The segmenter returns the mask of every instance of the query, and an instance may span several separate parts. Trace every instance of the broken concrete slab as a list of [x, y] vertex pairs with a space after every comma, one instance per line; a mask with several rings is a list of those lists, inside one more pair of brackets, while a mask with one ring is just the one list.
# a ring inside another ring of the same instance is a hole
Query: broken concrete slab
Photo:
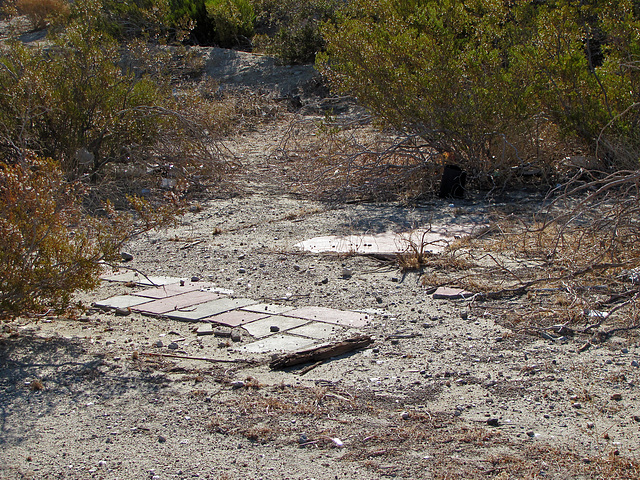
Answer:
[[234, 348], [234, 350], [243, 352], [252, 353], [283, 352], [290, 352], [309, 347], [315, 344], [315, 341], [311, 339], [285, 334], [276, 334], [239, 347]]
[[134, 307], [134, 311], [138, 311], [144, 314], [157, 315], [165, 314], [169, 312], [191, 307], [199, 304], [217, 299], [221, 297], [219, 294], [197, 290], [157, 300], [143, 304], [138, 307]]
[[339, 253], [374, 254], [394, 254], [406, 252], [413, 246], [423, 246], [423, 250], [433, 253], [440, 253], [452, 242], [459, 238], [470, 235], [480, 227], [475, 224], [444, 226], [435, 226], [413, 230], [405, 233], [388, 232], [371, 235], [364, 234], [360, 235], [336, 236], [335, 235], [316, 237], [293, 245], [302, 250], [314, 253], [326, 253], [330, 252]]
[[197, 335], [200, 336], [208, 335], [212, 335], [214, 334], [213, 325], [209, 323], [206, 323], [199, 326], [196, 332]]
[[[248, 333], [254, 337], [259, 338], [265, 337], [271, 335], [277, 331], [285, 331], [308, 323], [308, 320], [299, 318], [280, 316], [275, 316], [275, 315], [244, 325], [243, 327]], [[273, 328], [271, 327], [276, 327], [277, 329]]]
[[294, 309], [295, 307], [285, 305], [273, 304], [260, 303], [253, 305], [247, 306], [242, 308], [242, 310], [260, 313], [265, 313], [274, 315], [278, 315]]
[[253, 312], [254, 311], [246, 311], [242, 308], [237, 310], [233, 310], [210, 317], [202, 319], [201, 321], [211, 322], [232, 327], [244, 325], [270, 316], [269, 314]]
[[472, 297], [474, 294], [463, 289], [447, 287], [439, 287], [433, 294], [433, 299], [451, 299], [449, 300], [458, 299], [467, 299]]
[[319, 307], [311, 306], [295, 309], [287, 312], [283, 315], [294, 317], [350, 327], [362, 327], [367, 324], [370, 319], [370, 315], [351, 311], [345, 311], [324, 307]]
[[188, 310], [184, 309], [168, 312], [167, 311], [166, 316], [172, 319], [182, 321], [198, 321], [202, 319], [240, 308], [249, 305], [257, 303], [255, 300], [244, 298], [233, 299], [229, 298], [219, 298], [219, 299], [199, 304], [194, 306]]
[[130, 295], [117, 295], [98, 302], [94, 303], [95, 306], [100, 308], [119, 309], [125, 309], [153, 301], [150, 298], [138, 297]]

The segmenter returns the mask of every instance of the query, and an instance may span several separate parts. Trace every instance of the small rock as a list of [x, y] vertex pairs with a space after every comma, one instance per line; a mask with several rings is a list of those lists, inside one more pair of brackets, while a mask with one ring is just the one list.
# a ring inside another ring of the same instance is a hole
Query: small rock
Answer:
[[217, 327], [213, 332], [214, 336], [217, 337], [226, 338], [230, 338], [232, 333], [231, 329], [223, 327]]
[[533, 431], [528, 431], [526, 432], [527, 436], [528, 436], [532, 438], [535, 437], [535, 432]]
[[191, 278], [191, 282], [199, 282], [200, 280], [201, 279], [197, 276], [192, 276]]
[[325, 285], [328, 284], [329, 280], [329, 279], [325, 277], [320, 283], [325, 284]]
[[399, 278], [397, 277], [392, 277], [391, 280], [391, 282], [397, 283], [399, 280]]
[[172, 350], [176, 350], [180, 347], [179, 346], [176, 342], [172, 342], [167, 346], [167, 348]]
[[243, 274], [247, 273], [246, 272], [246, 269], [244, 268], [239, 268], [238, 271], [238, 273]]
[[280, 328], [276, 325], [271, 325], [270, 327], [270, 331], [273, 332], [279, 332], [280, 330]]
[[392, 345], [397, 345], [399, 344], [399, 340], [397, 339], [392, 339], [391, 342]]
[[164, 436], [160, 435], [158, 437], [158, 442], [160, 443], [164, 443], [166, 442], [166, 438]]
[[576, 409], [581, 409], [582, 407], [581, 403], [577, 402], [576, 402], [572, 404], [572, 407]]
[[133, 260], [133, 255], [127, 252], [121, 252], [121, 257], [124, 262], [128, 262]]
[[622, 348], [621, 351], [624, 355], [625, 354], [629, 353], [629, 352], [628, 348]]
[[468, 312], [466, 311], [461, 311], [460, 314], [461, 319], [466, 320], [468, 319]]
[[130, 315], [131, 311], [127, 308], [116, 308], [115, 312], [116, 316], [126, 316]]
[[[245, 254], [241, 254], [238, 256], [238, 260], [242, 260], [245, 259], [246, 255]], [[264, 266], [263, 264], [260, 265]]]
[[102, 460], [101, 460], [98, 462], [98, 466], [101, 467], [105, 467], [106, 465], [106, 461]]
[[300, 271], [301, 269], [301, 267], [300, 266], [296, 264], [296, 265], [293, 266], [294, 271]]
[[241, 381], [235, 381], [231, 383], [231, 386], [233, 390], [239, 389], [245, 387], [245, 382], [240, 380]]
[[410, 418], [410, 414], [409, 413], [405, 411], [406, 412], [402, 412], [401, 417], [404, 420], [408, 420]]
[[164, 345], [162, 341], [160, 340], [159, 340], [154, 343], [154, 345], [155, 347], [162, 348]]
[[298, 443], [303, 447], [309, 441], [307, 436], [304, 434], [300, 434], [299, 438], [298, 439]]
[[236, 331], [232, 331], [231, 336], [231, 340], [234, 342], [241, 342], [242, 340], [242, 335], [240, 332]]
[[342, 271], [342, 277], [345, 278], [350, 278], [353, 274], [353, 270], [349, 268], [345, 267]]
[[640, 416], [638, 415], [634, 415], [633, 418], [634, 421], [639, 422], [640, 422]]
[[611, 397], [610, 396], [611, 400], [618, 401], [622, 400], [622, 394], [620, 393], [614, 393]]
[[486, 422], [488, 426], [498, 427], [500, 424], [499, 419], [495, 418], [489, 418]]
[[634, 359], [631, 363], [631, 366], [636, 367], [636, 368], [640, 366], [640, 364], [635, 360]]
[[588, 429], [593, 429], [595, 426], [596, 425], [592, 422], [588, 422], [586, 425]]

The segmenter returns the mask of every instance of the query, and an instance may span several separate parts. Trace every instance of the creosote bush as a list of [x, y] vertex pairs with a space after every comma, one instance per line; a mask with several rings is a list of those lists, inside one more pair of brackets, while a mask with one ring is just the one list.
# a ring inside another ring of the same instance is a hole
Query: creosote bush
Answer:
[[0, 236], [4, 239], [0, 246], [0, 314], [36, 311], [48, 308], [60, 310], [67, 306], [74, 291], [91, 289], [96, 286], [105, 263], [116, 260], [123, 242], [135, 235], [166, 224], [172, 221], [177, 210], [173, 203], [151, 206], [140, 198], [130, 197], [130, 213], [118, 212], [108, 203], [104, 205], [101, 216], [87, 216], [82, 207], [82, 199], [88, 190], [78, 182], [68, 182], [63, 172], [55, 161], [30, 154], [17, 163], [0, 163], [0, 211], [4, 212], [0, 219]]
[[410, 135], [420, 135], [431, 148], [438, 152], [452, 152], [457, 162], [479, 178], [491, 182], [508, 173], [511, 168], [545, 162], [551, 152], [541, 134], [556, 128], [561, 138], [570, 139], [576, 149], [583, 149], [613, 168], [637, 168], [640, 145], [638, 133], [640, 84], [636, 59], [640, 46], [637, 36], [640, 20], [634, 2], [623, 0], [608, 2], [577, 2], [558, 0], [543, 2], [447, 1], [354, 0], [342, 9], [336, 21], [325, 25], [323, 30], [328, 50], [320, 59], [319, 66], [335, 89], [353, 95], [387, 124]]

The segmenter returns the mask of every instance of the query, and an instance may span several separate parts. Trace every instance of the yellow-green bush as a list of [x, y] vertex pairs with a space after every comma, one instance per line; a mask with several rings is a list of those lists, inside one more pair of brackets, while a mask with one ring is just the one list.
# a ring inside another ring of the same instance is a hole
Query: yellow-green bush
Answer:
[[353, 0], [344, 8], [336, 22], [326, 25], [324, 32], [328, 47], [319, 65], [336, 89], [353, 95], [389, 124], [404, 132], [419, 135], [438, 152], [454, 152], [458, 161], [472, 170], [493, 174], [496, 167], [505, 170], [533, 159], [541, 150], [525, 146], [538, 146], [543, 128], [556, 127], [565, 137], [580, 143], [613, 166], [636, 166], [640, 148], [638, 128], [640, 117], [640, 71], [637, 62], [640, 51], [640, 20], [634, 2], [626, 0], [579, 2], [567, 0], [550, 0], [546, 2], [477, 0], [462, 2], [451, 0]]
[[58, 309], [67, 305], [71, 294], [78, 289], [88, 289], [95, 286], [101, 267], [99, 260], [110, 257], [117, 251], [117, 239], [102, 238], [96, 223], [82, 217], [78, 199], [78, 184], [71, 184], [66, 181], [62, 172], [54, 161], [30, 156], [17, 163], [0, 163], [0, 225], [0, 313], [13, 313], [50, 307]]

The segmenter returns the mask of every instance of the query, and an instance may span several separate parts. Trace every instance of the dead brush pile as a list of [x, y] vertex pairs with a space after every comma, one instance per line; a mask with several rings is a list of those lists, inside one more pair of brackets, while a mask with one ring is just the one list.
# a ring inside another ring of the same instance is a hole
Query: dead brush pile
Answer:
[[622, 171], [586, 181], [575, 178], [550, 198], [545, 210], [530, 218], [498, 217], [488, 230], [475, 238], [452, 245], [444, 256], [423, 258], [424, 283], [430, 287], [453, 283], [476, 293], [475, 300], [501, 300], [500, 304], [524, 296], [527, 302], [490, 307], [502, 309], [514, 327], [535, 332], [549, 339], [579, 334], [591, 336], [590, 342], [603, 341], [615, 333], [634, 330], [640, 326], [639, 306], [640, 286], [640, 171]]

